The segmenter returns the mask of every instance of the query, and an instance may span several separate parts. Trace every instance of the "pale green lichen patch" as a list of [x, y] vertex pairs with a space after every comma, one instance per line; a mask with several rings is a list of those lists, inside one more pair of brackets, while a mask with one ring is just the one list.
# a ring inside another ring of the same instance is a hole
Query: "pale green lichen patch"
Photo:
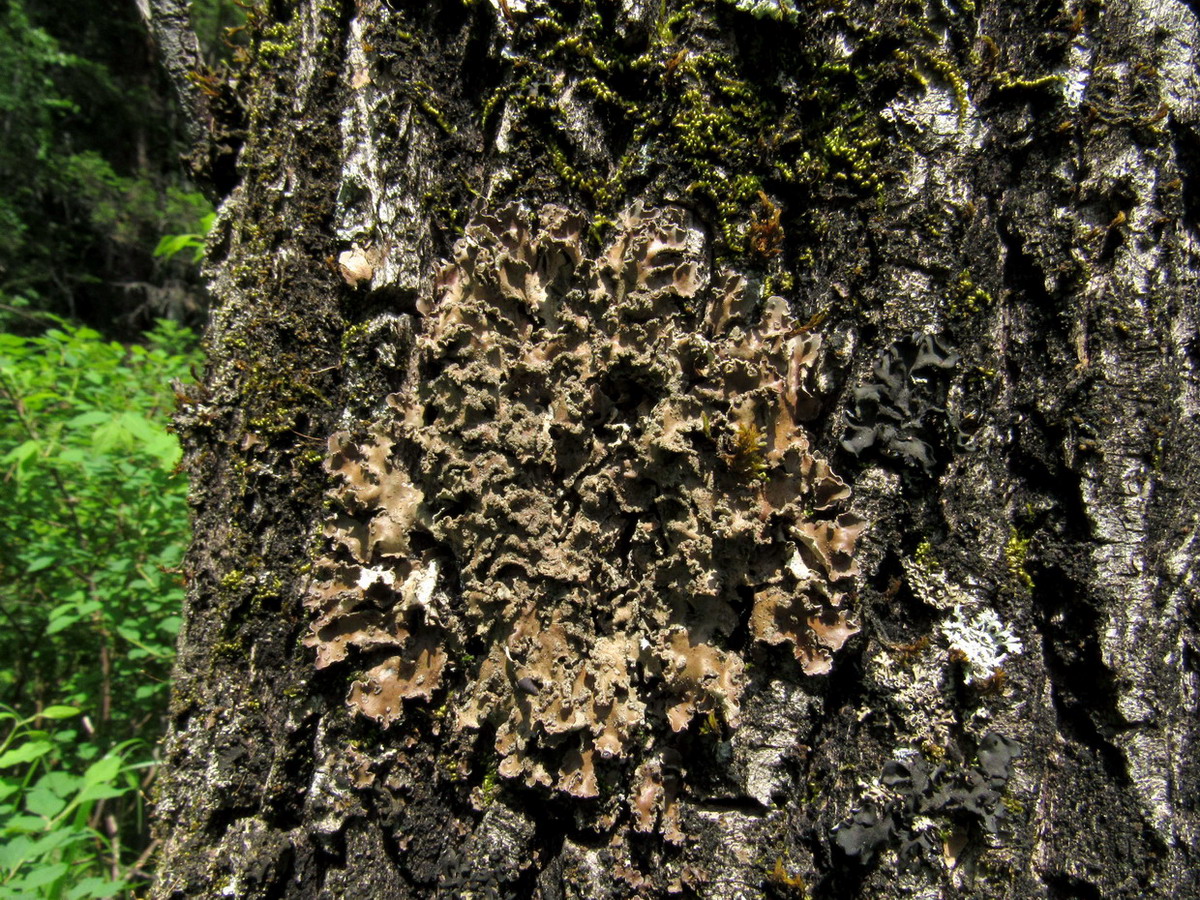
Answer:
[[475, 218], [438, 279], [434, 302], [424, 309], [408, 390], [387, 398], [393, 413], [365, 432], [331, 437], [328, 469], [336, 478], [327, 545], [309, 601], [318, 666], [365, 672], [349, 688], [350, 707], [387, 725], [404, 717], [404, 704], [452, 687], [458, 728], [494, 728], [500, 775], [590, 798], [601, 793], [604, 772], [624, 771], [635, 783], [625, 795], [638, 828], [671, 831], [671, 796], [660, 736], [710, 723], [736, 728], [747, 683], [743, 657], [751, 640], [788, 647], [806, 674], [828, 673], [834, 653], [857, 630], [847, 607], [857, 569], [852, 556], [865, 522], [845, 510], [851, 491], [811, 449], [802, 423], [820, 411], [815, 390], [822, 338], [798, 326], [781, 297], [760, 302], [739, 277], [711, 272], [708, 235], [689, 212], [677, 207], [649, 210], [636, 205], [620, 216], [613, 241], [596, 257], [584, 250], [584, 217], [552, 205], [534, 215], [518, 205]]

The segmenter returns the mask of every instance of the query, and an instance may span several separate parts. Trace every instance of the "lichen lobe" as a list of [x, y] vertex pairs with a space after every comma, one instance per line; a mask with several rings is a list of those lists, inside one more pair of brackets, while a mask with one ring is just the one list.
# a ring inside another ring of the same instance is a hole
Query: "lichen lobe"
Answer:
[[822, 338], [797, 326], [781, 297], [759, 302], [739, 276], [711, 273], [704, 228], [683, 208], [628, 209], [610, 245], [593, 257], [585, 249], [582, 217], [552, 205], [534, 215], [516, 205], [475, 219], [438, 278], [434, 304], [422, 312], [414, 386], [387, 399], [393, 414], [360, 434], [341, 433], [330, 439], [333, 514], [309, 603], [319, 668], [352, 660], [367, 672], [349, 688], [350, 707], [387, 725], [403, 716], [403, 704], [452, 686], [459, 728], [494, 727], [500, 774], [586, 797], [599, 794], [605, 770], [642, 774], [627, 796], [639, 829], [668, 814], [657, 745], [703, 716], [736, 728], [746, 686], [744, 646], [729, 639], [744, 624], [753, 640], [789, 646], [806, 674], [828, 673], [833, 655], [857, 629], [847, 605], [856, 571], [854, 549], [865, 523], [846, 509], [850, 490], [811, 449], [802, 424], [821, 408], [815, 387]]

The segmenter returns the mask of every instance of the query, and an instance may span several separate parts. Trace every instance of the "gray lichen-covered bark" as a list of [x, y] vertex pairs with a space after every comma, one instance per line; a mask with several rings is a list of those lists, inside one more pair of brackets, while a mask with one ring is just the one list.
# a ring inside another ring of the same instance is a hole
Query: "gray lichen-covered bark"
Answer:
[[231, 75], [197, 159], [238, 159], [236, 170], [207, 173], [227, 193], [209, 249], [215, 297], [207, 376], [178, 413], [192, 480], [197, 537], [156, 815], [163, 848], [155, 897], [1178, 897], [1198, 895], [1196, 578], [1200, 219], [1200, 118], [1196, 14], [1181, 1], [796, 3], [736, 0], [298, 3], [253, 11], [250, 60]]

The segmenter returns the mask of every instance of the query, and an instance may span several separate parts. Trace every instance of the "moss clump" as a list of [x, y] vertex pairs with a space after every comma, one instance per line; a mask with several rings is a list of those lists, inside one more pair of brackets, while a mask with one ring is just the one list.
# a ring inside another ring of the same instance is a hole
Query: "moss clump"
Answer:
[[969, 270], [963, 269], [949, 291], [949, 299], [948, 310], [952, 318], [964, 319], [972, 316], [994, 305], [994, 298], [989, 292], [976, 284]]
[[722, 456], [733, 471], [743, 478], [763, 483], [767, 478], [767, 464], [764, 454], [767, 439], [757, 425], [740, 423], [733, 428], [728, 449]]
[[[507, 37], [508, 78], [481, 106], [482, 126], [503, 130], [509, 185], [556, 187], [579, 196], [602, 217], [612, 218], [632, 194], [688, 197], [720, 237], [715, 248], [719, 258], [760, 254], [754, 241], [760, 193], [789, 212], [788, 234], [802, 244], [807, 228], [790, 224], [822, 219], [811, 212], [826, 199], [881, 197], [886, 178], [884, 129], [878, 112], [904, 83], [894, 50], [904, 46], [913, 71], [923, 67], [952, 85], [962, 112], [966, 107], [966, 88], [955, 64], [919, 24], [919, 11], [886, 23], [858, 18], [846, 9], [823, 10], [787, 8], [777, 21], [751, 22], [733, 5], [691, 0], [663, 0], [656, 23], [640, 47], [618, 28], [617, 10], [596, 0], [551, 4], [530, 0], [523, 26]], [[796, 40], [781, 38], [780, 31], [795, 28]]]
[[267, 64], [287, 57], [296, 51], [296, 28], [293, 24], [275, 23], [265, 27], [259, 32], [257, 41], [253, 45], [258, 59]]
[[1032, 537], [1023, 537], [1016, 528], [1012, 528], [1004, 549], [1004, 557], [1007, 570], [1011, 579], [1027, 591], [1031, 591], [1034, 586], [1034, 582], [1026, 567], [1029, 549]]
[[325, 407], [330, 403], [323, 393], [311, 384], [307, 376], [311, 368], [298, 359], [262, 360], [250, 369], [243, 385], [243, 392], [250, 415], [247, 420], [248, 430], [261, 437], [276, 437], [289, 434], [302, 437], [296, 428], [302, 419], [307, 419], [313, 407]]

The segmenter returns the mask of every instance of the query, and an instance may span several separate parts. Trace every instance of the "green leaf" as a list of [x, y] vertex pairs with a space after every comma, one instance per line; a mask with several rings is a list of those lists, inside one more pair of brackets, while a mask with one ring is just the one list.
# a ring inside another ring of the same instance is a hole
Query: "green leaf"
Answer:
[[166, 687], [166, 683], [151, 683], [142, 685], [136, 689], [135, 694], [136, 699], [143, 700], [153, 697], [163, 692]]
[[43, 857], [47, 854], [75, 842], [86, 839], [90, 836], [89, 832], [70, 827], [62, 827], [53, 830], [33, 842], [26, 853], [30, 857]]
[[55, 748], [54, 742], [46, 740], [31, 740], [13, 748], [0, 755], [0, 768], [31, 762], [40, 758]]
[[69, 797], [77, 791], [82, 783], [82, 779], [79, 775], [60, 769], [46, 773], [38, 779], [36, 786], [50, 791], [60, 797]]
[[110, 754], [91, 764], [84, 775], [84, 780], [87, 785], [92, 785], [110, 782], [117, 776], [124, 762], [121, 756]]
[[[0, 843], [0, 869], [12, 869], [23, 859], [27, 856], [34, 843], [32, 839], [24, 835], [17, 835]], [[8, 831], [6, 821], [4, 833]]]
[[86, 464], [95, 460], [92, 454], [80, 448], [68, 447], [60, 451], [58, 455], [59, 461], [75, 465]]
[[126, 888], [128, 883], [124, 881], [110, 881], [106, 879], [91, 876], [78, 881], [67, 893], [68, 900], [88, 900], [93, 897], [97, 900], [101, 900], [115, 896]]
[[83, 618], [81, 615], [68, 613], [54, 618], [49, 622], [44, 631], [44, 635], [51, 636], [77, 623]]
[[134, 445], [134, 440], [125, 427], [120, 417], [114, 417], [100, 426], [93, 432], [92, 439], [93, 448], [100, 453], [110, 453], [116, 450], [131, 450]]
[[26, 815], [15, 815], [10, 817], [3, 823], [4, 833], [20, 835], [41, 833], [45, 828], [46, 822], [42, 817]]
[[20, 881], [20, 886], [26, 890], [37, 889], [51, 884], [67, 874], [69, 867], [67, 863], [57, 863], [45, 864], [35, 868]]
[[44, 788], [33, 788], [25, 794], [25, 807], [31, 813], [51, 819], [59, 813], [66, 805], [67, 800]]
[[55, 564], [58, 560], [57, 556], [49, 555], [44, 555], [36, 558], [29, 563], [26, 568], [26, 574], [33, 574], [43, 570]]
[[30, 439], [19, 444], [2, 457], [0, 457], [0, 463], [16, 463], [19, 465], [24, 462], [39, 451], [41, 447], [41, 441]]
[[113, 449], [127, 449], [144, 453], [158, 459], [165, 468], [173, 467], [181, 454], [177, 439], [164, 428], [137, 413], [125, 412], [97, 430], [93, 438], [96, 448], [106, 452]]
[[118, 787], [108, 784], [94, 784], [84, 788], [75, 799], [78, 803], [83, 804], [93, 801], [113, 798], [122, 796], [130, 791], [131, 787]]
[[169, 258], [190, 247], [194, 247], [200, 242], [197, 235], [193, 234], [166, 235], [160, 239], [153, 252], [154, 257], [165, 256]]
[[66, 705], [51, 705], [41, 710], [39, 714], [42, 717], [52, 719], [65, 719], [79, 714], [82, 711], [77, 707]]
[[112, 414], [99, 410], [90, 410], [74, 417], [68, 420], [65, 424], [69, 427], [79, 429], [88, 428], [112, 420]]

